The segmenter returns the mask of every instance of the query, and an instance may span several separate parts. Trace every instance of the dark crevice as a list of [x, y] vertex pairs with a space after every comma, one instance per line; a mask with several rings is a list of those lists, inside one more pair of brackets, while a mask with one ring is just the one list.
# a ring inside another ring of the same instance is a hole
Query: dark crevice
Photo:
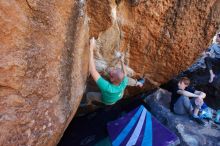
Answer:
[[32, 10], [34, 10], [31, 6], [28, 0], [26, 0], [27, 6]]
[[121, 0], [115, 0], [116, 5], [118, 6], [120, 4]]
[[140, 2], [140, 0], [128, 0], [131, 6], [137, 6]]
[[33, 11], [38, 11], [32, 7], [28, 0], [25, 0], [27, 4], [28, 7]]

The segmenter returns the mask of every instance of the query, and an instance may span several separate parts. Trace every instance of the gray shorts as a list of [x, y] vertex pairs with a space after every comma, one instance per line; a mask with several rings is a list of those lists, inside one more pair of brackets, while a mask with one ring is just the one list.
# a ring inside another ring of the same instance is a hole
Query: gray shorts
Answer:
[[196, 98], [189, 99], [189, 97], [184, 96], [180, 96], [176, 103], [174, 105], [174, 112], [177, 114], [191, 114], [194, 108], [195, 109], [200, 109], [202, 105], [196, 105], [195, 102]]

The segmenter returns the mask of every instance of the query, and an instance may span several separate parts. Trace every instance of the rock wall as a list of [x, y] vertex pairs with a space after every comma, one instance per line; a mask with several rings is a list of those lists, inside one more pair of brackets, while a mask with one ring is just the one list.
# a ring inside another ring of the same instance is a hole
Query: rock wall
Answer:
[[[181, 1], [168, 0], [164, 1], [125, 0], [117, 0], [116, 2], [105, 0], [108, 5], [104, 3], [100, 4], [99, 1], [88, 2], [88, 7], [92, 7], [97, 9], [88, 11], [88, 15], [91, 19], [95, 19], [96, 21], [90, 21], [89, 25], [92, 31], [90, 31], [90, 36], [94, 35], [98, 38], [99, 44], [98, 50], [99, 54], [98, 58], [104, 59], [107, 63], [111, 61], [114, 54], [114, 50], [120, 50], [126, 54], [126, 60], [130, 68], [134, 70], [135, 75], [140, 76], [145, 75], [153, 85], [160, 85], [191, 65], [200, 52], [204, 50], [213, 36], [219, 24], [218, 11], [219, 4], [215, 1], [208, 1], [200, 2], [187, 0]], [[153, 88], [150, 84], [145, 88]], [[96, 8], [97, 4], [101, 9]], [[109, 19], [109, 15], [111, 15], [111, 19]], [[112, 26], [108, 26], [110, 22]], [[99, 31], [99, 35], [97, 35], [97, 31]], [[101, 24], [105, 22], [105, 25]], [[100, 31], [104, 29], [106, 31]], [[108, 15], [105, 13], [109, 12]]]
[[97, 58], [97, 67], [109, 65], [114, 57], [114, 51], [118, 50], [126, 53], [126, 61], [128, 65], [134, 72], [136, 77], [145, 74], [148, 80], [145, 89], [150, 89], [163, 83], [181, 71], [186, 69], [206, 46], [214, 34], [219, 24], [218, 14], [219, 4], [216, 0], [203, 1], [187, 0], [180, 1], [168, 0], [162, 1], [128, 0], [73, 0], [67, 0], [63, 1], [55, 0], [14, 0], [6, 1], [0, 1], [0, 83], [0, 145], [8, 146], [15, 145], [56, 145], [75, 113], [84, 91], [88, 72], [88, 43], [90, 37], [95, 36], [98, 42], [98, 46], [95, 53]]
[[19, 1], [11, 0], [9, 1], [0, 1], [0, 37], [1, 39], [0, 44], [1, 48], [0, 53], [0, 127], [0, 145], [8, 146], [17, 145], [36, 145], [43, 146], [56, 145], [69, 122], [72, 118], [78, 106], [85, 87], [85, 83], [88, 72], [88, 42], [89, 38], [88, 19], [84, 12], [84, 3], [70, 0], [65, 1], [37, 0], [33, 0]]

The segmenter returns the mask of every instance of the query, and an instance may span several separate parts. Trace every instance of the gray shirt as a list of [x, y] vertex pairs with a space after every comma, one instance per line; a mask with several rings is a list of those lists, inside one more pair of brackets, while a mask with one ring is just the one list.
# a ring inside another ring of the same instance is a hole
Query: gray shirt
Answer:
[[216, 56], [214, 57], [220, 59], [220, 44], [214, 44], [210, 47], [209, 46], [210, 49], [210, 53], [212, 54], [216, 54], [213, 56]]

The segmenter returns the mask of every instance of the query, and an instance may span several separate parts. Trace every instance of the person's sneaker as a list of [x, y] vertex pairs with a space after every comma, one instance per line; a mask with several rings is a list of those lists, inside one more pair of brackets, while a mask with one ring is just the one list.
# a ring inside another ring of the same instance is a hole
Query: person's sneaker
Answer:
[[205, 124], [206, 123], [202, 120], [203, 119], [198, 116], [194, 115], [193, 116], [192, 114], [191, 119], [195, 121], [199, 124], [200, 124], [204, 126]]

